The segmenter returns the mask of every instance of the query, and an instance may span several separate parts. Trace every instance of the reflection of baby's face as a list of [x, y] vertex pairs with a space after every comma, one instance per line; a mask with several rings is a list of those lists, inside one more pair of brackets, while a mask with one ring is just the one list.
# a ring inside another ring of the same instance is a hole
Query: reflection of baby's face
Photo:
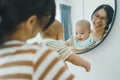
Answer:
[[85, 27], [89, 25], [78, 25], [80, 26], [76, 26], [75, 33], [75, 38], [78, 40], [83, 41], [87, 39], [89, 37], [90, 33], [90, 29], [87, 27]]

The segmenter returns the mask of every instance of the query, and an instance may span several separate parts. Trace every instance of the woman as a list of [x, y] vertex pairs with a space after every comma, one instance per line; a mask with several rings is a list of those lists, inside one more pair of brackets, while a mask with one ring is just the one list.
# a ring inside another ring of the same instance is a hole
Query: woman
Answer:
[[26, 44], [26, 40], [27, 40], [35, 36], [39, 31], [41, 32], [47, 29], [50, 24], [54, 21], [55, 13], [55, 4], [54, 0], [0, 0], [0, 14], [1, 18], [0, 25], [0, 80], [4, 80], [8, 79], [13, 80], [13, 79], [18, 80], [18, 79], [25, 80], [25, 79], [30, 80], [72, 80], [73, 78], [73, 76], [68, 70], [65, 66], [65, 64], [61, 61], [56, 52], [53, 51], [42, 45], [41, 46], [35, 45]]
[[105, 36], [108, 30], [109, 30], [109, 26], [113, 18], [114, 11], [112, 7], [111, 6], [106, 4], [103, 4], [101, 5], [94, 10], [96, 11], [93, 12], [91, 17], [93, 26], [92, 31], [93, 36], [94, 36], [96, 41], [100, 42]]

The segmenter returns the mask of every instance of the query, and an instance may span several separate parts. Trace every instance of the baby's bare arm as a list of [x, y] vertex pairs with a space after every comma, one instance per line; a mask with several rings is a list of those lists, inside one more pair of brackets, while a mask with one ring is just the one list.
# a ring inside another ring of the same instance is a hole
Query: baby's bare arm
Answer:
[[90, 70], [90, 63], [81, 57], [74, 53], [73, 53], [67, 58], [67, 62], [68, 61], [74, 64], [75, 65], [80, 66], [85, 68], [88, 73]]
[[67, 46], [71, 46], [73, 44], [69, 41], [71, 40], [67, 40], [66, 42], [65, 40], [65, 45]]

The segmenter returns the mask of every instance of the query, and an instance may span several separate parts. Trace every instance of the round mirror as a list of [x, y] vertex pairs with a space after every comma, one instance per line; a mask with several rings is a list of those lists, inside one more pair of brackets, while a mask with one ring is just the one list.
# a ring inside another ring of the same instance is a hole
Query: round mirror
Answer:
[[56, 0], [56, 19], [57, 19], [63, 24], [64, 28], [65, 43], [68, 47], [69, 48], [76, 53], [84, 53], [93, 49], [97, 46], [107, 37], [109, 33], [112, 28], [112, 26], [114, 22], [116, 11], [116, 0]]

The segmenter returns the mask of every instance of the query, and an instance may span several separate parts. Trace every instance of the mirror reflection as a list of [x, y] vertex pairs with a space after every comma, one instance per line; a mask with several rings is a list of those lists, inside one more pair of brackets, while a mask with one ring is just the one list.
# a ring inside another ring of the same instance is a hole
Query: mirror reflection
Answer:
[[110, 0], [112, 1], [106, 0], [108, 1], [100, 0], [102, 1], [96, 0], [73, 0], [56, 0], [57, 8], [57, 12], [56, 19], [58, 19], [63, 24], [65, 31], [65, 38], [66, 42], [65, 42], [68, 47], [69, 48], [76, 53], [82, 53], [90, 50], [95, 47], [104, 40], [111, 29], [114, 21], [113, 22], [113, 17], [115, 10], [115, 0]]

